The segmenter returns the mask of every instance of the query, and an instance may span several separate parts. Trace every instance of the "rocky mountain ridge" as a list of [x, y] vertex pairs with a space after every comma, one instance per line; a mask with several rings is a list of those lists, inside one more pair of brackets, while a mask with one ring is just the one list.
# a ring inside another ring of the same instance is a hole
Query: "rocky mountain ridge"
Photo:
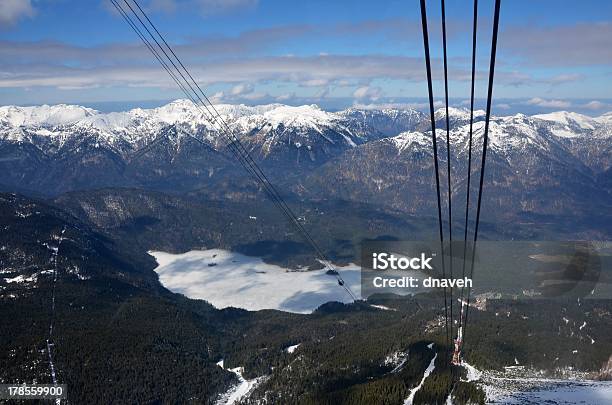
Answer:
[[[158, 108], [106, 114], [80, 106], [0, 107], [0, 187], [4, 190], [50, 196], [72, 191], [117, 187], [129, 187], [175, 193], [196, 194], [214, 199], [251, 200], [264, 198], [258, 184], [246, 174], [204, 113], [188, 101], [178, 100]], [[215, 106], [224, 120], [283, 194], [300, 199], [335, 199], [383, 206], [417, 215], [431, 215], [435, 200], [430, 124], [428, 115], [414, 110], [374, 109], [349, 109], [337, 112], [327, 112], [314, 105], [296, 107], [274, 104], [262, 106], [224, 105]], [[594, 118], [570, 112], [533, 115], [491, 116], [484, 212], [511, 220], [542, 215], [556, 215], [607, 224], [612, 200], [612, 113]], [[469, 132], [469, 110], [450, 108], [450, 132], [452, 191], [460, 213], [465, 194]], [[477, 184], [484, 125], [483, 113], [476, 110], [473, 128], [473, 185]], [[442, 109], [435, 114], [441, 168], [446, 166], [445, 117]], [[445, 185], [445, 170], [440, 169], [441, 179]]]

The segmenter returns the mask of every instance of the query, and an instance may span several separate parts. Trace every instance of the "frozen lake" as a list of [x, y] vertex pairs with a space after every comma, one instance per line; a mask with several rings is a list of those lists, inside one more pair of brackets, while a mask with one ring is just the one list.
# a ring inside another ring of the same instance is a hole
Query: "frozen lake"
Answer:
[[573, 380], [519, 377], [493, 377], [484, 372], [484, 380], [479, 386], [487, 393], [487, 403], [496, 404], [548, 404], [552, 405], [575, 404], [603, 405], [612, 403], [612, 381]]
[[[303, 272], [289, 270], [279, 266], [264, 263], [261, 259], [219, 249], [212, 249], [201, 251], [192, 251], [181, 254], [172, 254], [154, 251], [148, 252], [157, 259], [158, 266], [155, 270], [158, 274], [162, 284], [171, 291], [182, 294], [190, 298], [206, 300], [218, 308], [235, 307], [250, 310], [273, 309], [299, 313], [309, 313], [322, 304], [330, 301], [351, 302], [351, 298], [337, 282], [335, 276], [326, 274], [326, 270], [320, 270]], [[360, 268], [354, 264], [344, 267], [335, 267], [352, 291], [360, 297]]]
[[612, 382], [606, 381], [599, 382], [595, 381], [563, 381], [540, 388], [522, 392], [517, 392], [500, 398], [490, 403], [509, 404], [548, 404], [552, 405], [573, 404], [606, 405], [612, 403]]

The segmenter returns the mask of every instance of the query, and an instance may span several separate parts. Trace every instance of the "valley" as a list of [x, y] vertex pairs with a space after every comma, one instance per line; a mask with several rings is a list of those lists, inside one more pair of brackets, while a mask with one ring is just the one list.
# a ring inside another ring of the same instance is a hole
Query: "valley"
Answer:
[[[534, 274], [526, 266], [522, 272], [502, 274], [478, 285], [466, 335], [465, 366], [452, 368], [444, 360], [446, 348], [441, 291], [431, 291], [413, 296], [376, 295], [352, 303], [291, 225], [283, 220], [257, 184], [240, 170], [215, 132], [187, 101], [179, 100], [160, 108], [103, 114], [80, 106], [0, 107], [0, 190], [0, 308], [4, 322], [0, 339], [0, 382], [51, 381], [46, 346], [50, 319], [54, 319], [53, 353], [57, 378], [70, 386], [70, 401], [110, 403], [120, 397], [122, 402], [199, 403], [268, 403], [303, 404], [444, 403], [450, 395], [456, 403], [562, 400], [544, 393], [548, 386], [568, 397], [580, 390], [609, 393], [609, 383], [583, 382], [604, 378], [612, 349], [608, 338], [612, 320], [609, 296], [589, 296], [590, 291], [536, 299], [516, 286]], [[418, 111], [349, 109], [330, 113], [317, 107], [221, 105], [220, 110], [273, 181], [306, 230], [312, 234], [353, 291], [360, 291], [359, 267], [362, 242], [436, 239], [435, 203], [427, 117]], [[495, 117], [492, 122], [490, 170], [487, 174], [481, 236], [486, 241], [609, 240], [612, 233], [610, 166], [610, 114], [594, 118], [562, 112], [550, 115]], [[455, 152], [456, 201], [462, 201], [465, 177], [466, 111], [452, 108], [451, 146]], [[611, 270], [604, 259], [597, 282], [610, 285]], [[548, 256], [534, 250], [532, 259], [545, 263]], [[528, 377], [514, 375], [513, 366], [523, 367]], [[461, 373], [463, 381], [453, 386], [452, 373]], [[565, 384], [569, 369], [579, 381]], [[477, 117], [476, 143], [483, 131]], [[531, 384], [521, 384], [521, 378], [535, 378]], [[461, 234], [463, 224], [452, 224]]]

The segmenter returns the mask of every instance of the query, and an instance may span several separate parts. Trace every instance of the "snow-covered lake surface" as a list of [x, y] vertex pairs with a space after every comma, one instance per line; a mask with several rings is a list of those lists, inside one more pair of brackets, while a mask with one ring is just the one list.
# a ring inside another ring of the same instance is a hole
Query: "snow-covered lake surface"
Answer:
[[[343, 288], [339, 286], [335, 277], [327, 274], [325, 270], [307, 271], [292, 271], [279, 266], [264, 263], [261, 259], [219, 249], [212, 249], [201, 251], [192, 251], [181, 254], [172, 254], [154, 251], [148, 252], [157, 259], [158, 266], [155, 270], [158, 274], [162, 284], [171, 291], [183, 294], [190, 298], [206, 300], [218, 308], [235, 307], [250, 310], [273, 309], [299, 313], [309, 313], [324, 303], [332, 301], [351, 302], [351, 298]], [[355, 295], [360, 296], [360, 268], [354, 264], [344, 267], [335, 267]]]
[[511, 393], [499, 393], [490, 397], [488, 396], [488, 403], [513, 405], [524, 404], [547, 404], [554, 405], [577, 404], [602, 405], [612, 404], [612, 382], [608, 381], [566, 381], [558, 380], [556, 381], [544, 381], [541, 387], [534, 388], [528, 391], [515, 392]]
[[475, 381], [479, 387], [485, 391], [487, 404], [505, 404], [509, 405], [528, 404], [547, 404], [551, 405], [582, 404], [597, 405], [612, 404], [612, 381], [601, 381], [578, 379], [567, 379], [532, 377], [506, 376], [497, 372], [481, 371], [466, 363], [462, 363], [467, 370], [468, 381]]

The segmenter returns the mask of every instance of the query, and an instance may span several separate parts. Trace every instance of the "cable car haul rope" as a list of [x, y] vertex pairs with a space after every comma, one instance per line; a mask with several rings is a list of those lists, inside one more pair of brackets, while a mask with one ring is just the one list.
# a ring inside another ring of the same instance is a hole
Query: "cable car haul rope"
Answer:
[[[426, 8], [426, 0], [420, 0], [421, 17], [428, 92], [429, 107], [431, 122], [432, 144], [436, 185], [439, 236], [442, 258], [442, 277], [446, 277], [444, 253], [445, 249], [439, 175], [438, 152], [434, 112], [434, 102]], [[487, 150], [496, 54], [501, 0], [495, 0], [494, 17], [487, 93], [486, 110], [476, 214], [471, 255], [471, 259], [475, 257], [476, 244], [478, 237]], [[464, 239], [463, 254], [462, 277], [465, 276], [466, 263], [468, 259], [467, 253], [471, 182], [475, 76], [476, 64], [476, 49], [478, 6], [478, 0], [474, 0], [473, 17], [470, 105], [470, 117], [468, 147], [468, 161]], [[445, 110], [447, 161], [448, 228], [450, 277], [453, 278], [452, 227], [452, 205], [450, 128], [449, 109], [447, 53], [445, 1], [441, 0], [444, 83], [445, 95]], [[459, 365], [462, 361], [461, 353], [464, 346], [467, 326], [471, 288], [468, 286], [461, 289], [460, 296], [460, 307], [457, 322], [457, 334], [454, 340], [454, 348], [452, 358], [452, 364]], [[448, 348], [450, 343], [449, 334], [453, 337], [453, 291], [451, 287], [449, 297], [445, 288], [444, 295], [446, 341]], [[474, 260], [470, 260], [470, 279], [474, 271]], [[450, 320], [448, 303], [450, 297]]]

